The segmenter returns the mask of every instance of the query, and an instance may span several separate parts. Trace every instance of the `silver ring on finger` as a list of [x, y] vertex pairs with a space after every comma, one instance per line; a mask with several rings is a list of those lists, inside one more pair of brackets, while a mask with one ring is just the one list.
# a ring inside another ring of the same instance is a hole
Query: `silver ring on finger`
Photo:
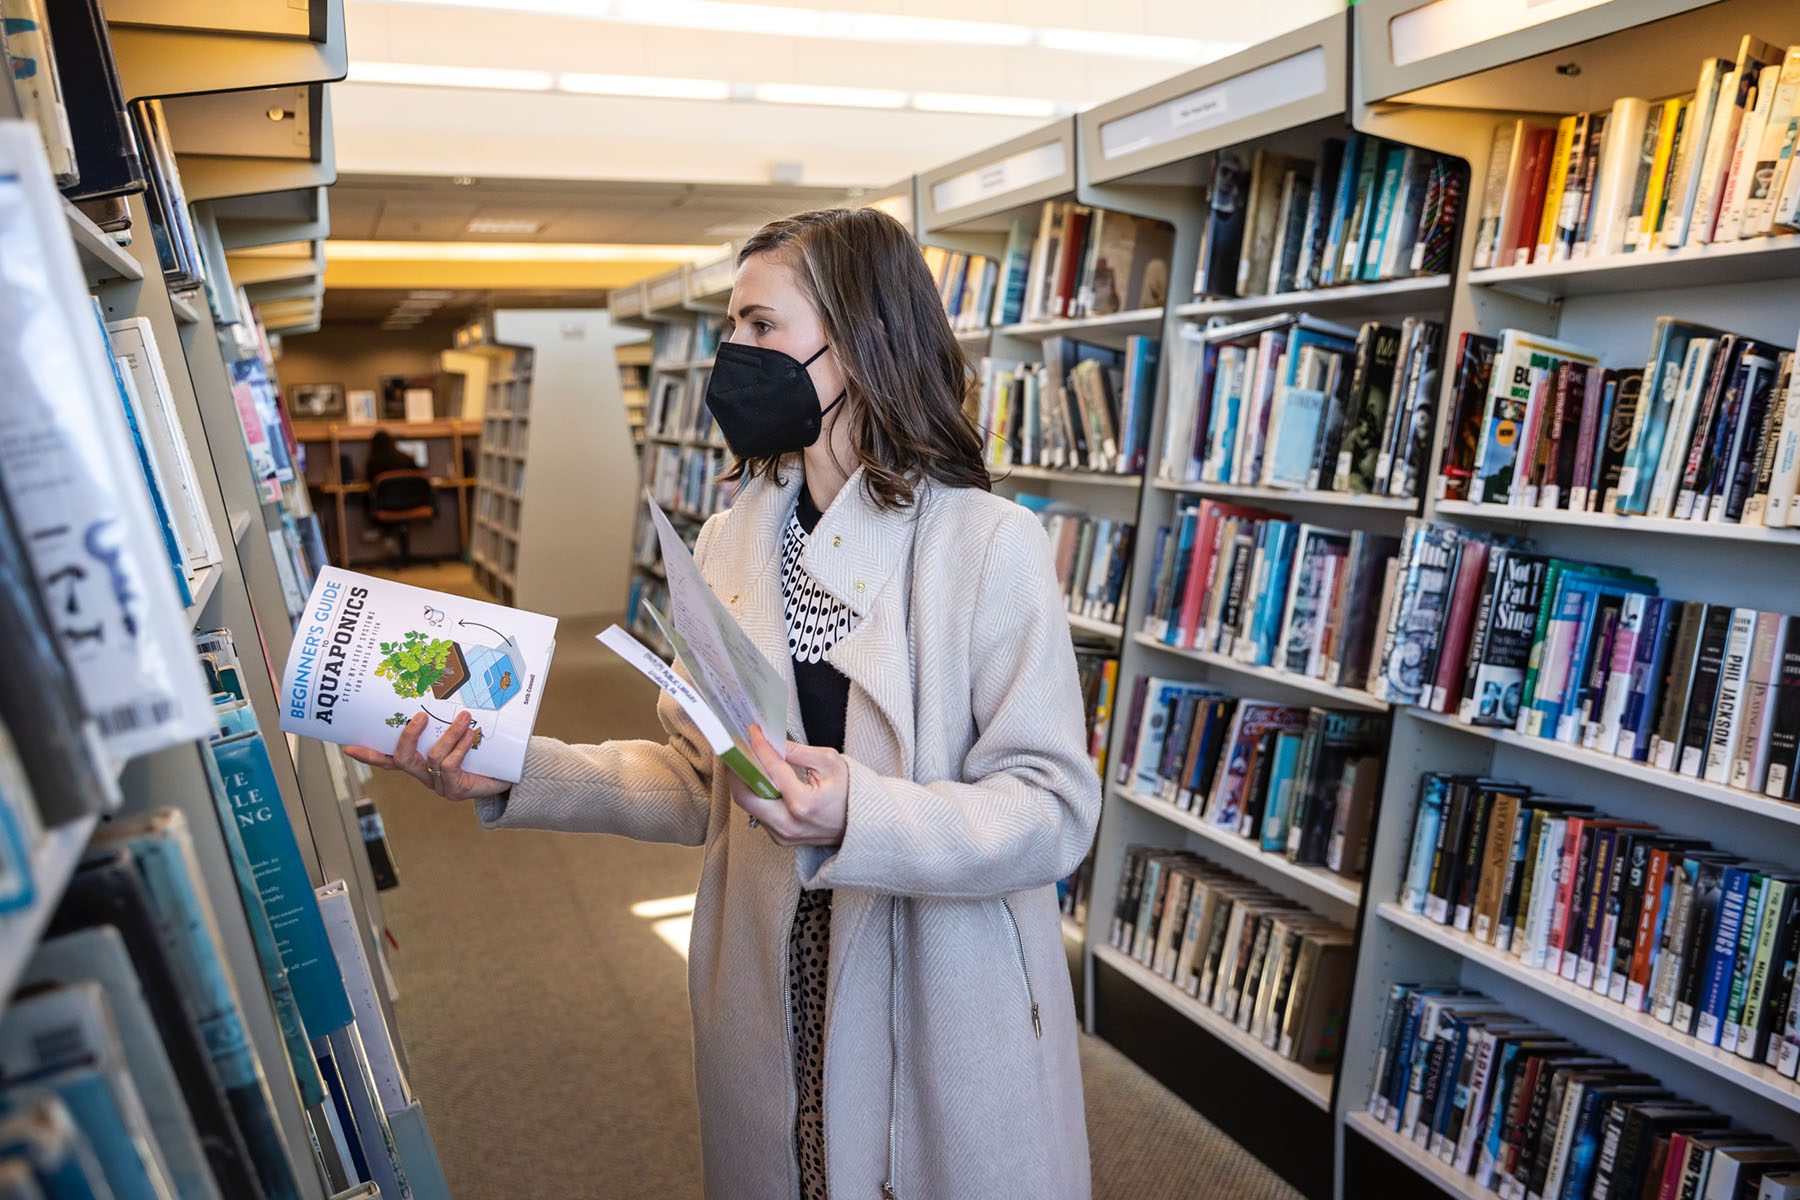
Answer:
[[434, 787], [441, 787], [442, 783], [442, 776], [440, 768], [433, 766], [427, 766], [427, 771]]

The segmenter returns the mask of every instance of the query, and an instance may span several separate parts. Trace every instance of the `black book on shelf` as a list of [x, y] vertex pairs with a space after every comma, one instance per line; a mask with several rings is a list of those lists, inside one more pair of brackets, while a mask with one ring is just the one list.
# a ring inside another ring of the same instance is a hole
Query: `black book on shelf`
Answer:
[[1208, 209], [1202, 233], [1193, 293], [1199, 297], [1236, 297], [1238, 264], [1243, 247], [1248, 201], [1249, 173], [1240, 155], [1235, 150], [1222, 150], [1215, 158], [1212, 178], [1208, 191]]
[[123, 938], [214, 1177], [225, 1196], [258, 1198], [264, 1195], [228, 1097], [188, 1003], [181, 978], [162, 942], [145, 890], [128, 851], [121, 849], [86, 862], [76, 871], [49, 925], [49, 937], [89, 927], [112, 926]]
[[1795, 782], [1800, 775], [1800, 616], [1791, 615], [1784, 618], [1785, 630], [1782, 658], [1774, 695], [1769, 700], [1772, 710], [1768, 735], [1769, 765], [1764, 793], [1781, 799], [1793, 800], [1800, 796]]
[[79, 181], [63, 193], [71, 200], [84, 201], [143, 192], [146, 187], [145, 171], [134, 129], [128, 115], [106, 21], [99, 0], [43, 0], [51, 30], [55, 57], [79, 169]]
[[1676, 767], [1682, 774], [1697, 778], [1703, 774], [1706, 754], [1710, 741], [1713, 715], [1723, 671], [1725, 652], [1733, 616], [1731, 605], [1708, 604], [1701, 624], [1692, 677], [1690, 681]]

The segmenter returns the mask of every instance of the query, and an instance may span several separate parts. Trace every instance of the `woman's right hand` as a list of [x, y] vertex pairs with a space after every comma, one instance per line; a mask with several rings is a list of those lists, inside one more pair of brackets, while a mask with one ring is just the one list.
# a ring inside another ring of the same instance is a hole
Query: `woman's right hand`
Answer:
[[447, 799], [462, 800], [498, 795], [512, 786], [503, 781], [461, 770], [461, 766], [478, 733], [467, 710], [459, 714], [428, 752], [421, 753], [417, 745], [428, 722], [427, 714], [422, 711], [414, 715], [404, 727], [392, 755], [361, 746], [347, 746], [344, 752], [357, 761], [375, 767], [401, 770]]

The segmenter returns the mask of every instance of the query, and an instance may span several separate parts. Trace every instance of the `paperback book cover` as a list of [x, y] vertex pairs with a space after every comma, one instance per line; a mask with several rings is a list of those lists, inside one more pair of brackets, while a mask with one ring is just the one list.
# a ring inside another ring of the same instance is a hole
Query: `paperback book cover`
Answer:
[[463, 765], [470, 772], [514, 782], [518, 781], [555, 646], [556, 619], [329, 567], [320, 574], [303, 609], [283, 673], [281, 728], [287, 732], [392, 752], [402, 728], [416, 711], [424, 710], [430, 720], [419, 744], [427, 749], [463, 710], [470, 711], [478, 735]]

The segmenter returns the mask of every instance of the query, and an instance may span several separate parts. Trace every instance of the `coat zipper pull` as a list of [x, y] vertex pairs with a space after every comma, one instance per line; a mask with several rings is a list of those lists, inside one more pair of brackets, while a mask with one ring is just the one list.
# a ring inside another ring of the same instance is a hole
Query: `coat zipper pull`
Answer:
[[1031, 1005], [1031, 1018], [1036, 1038], [1041, 1040], [1042, 1033], [1042, 1029], [1038, 1004], [1034, 1001]]
[[881, 1185], [881, 1194], [884, 1200], [895, 1200], [896, 1193], [891, 1182], [884, 1180]]

